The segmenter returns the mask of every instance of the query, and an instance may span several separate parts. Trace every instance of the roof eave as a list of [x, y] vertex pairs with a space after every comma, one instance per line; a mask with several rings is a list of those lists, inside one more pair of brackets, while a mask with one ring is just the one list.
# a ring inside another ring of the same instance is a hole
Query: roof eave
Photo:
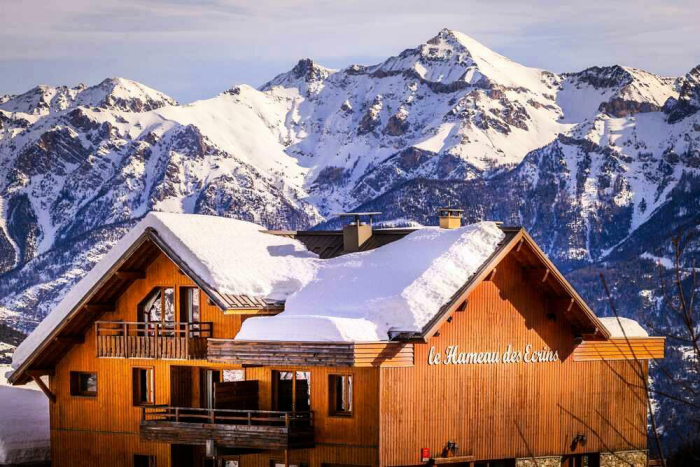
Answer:
[[[422, 331], [416, 332], [395, 332], [395, 339], [399, 341], [424, 343], [434, 336], [446, 321], [468, 297], [475, 287], [487, 277], [497, 265], [521, 240], [528, 243], [541, 261], [549, 268], [558, 281], [585, 314], [600, 335], [606, 339], [610, 339], [610, 333], [585, 302], [544, 253], [524, 228], [520, 227], [510, 239], [504, 241], [466, 284], [458, 290], [449, 302], [445, 304], [434, 318], [425, 325]], [[513, 231], [513, 228], [503, 228], [504, 231]]]
[[8, 378], [8, 382], [12, 385], [26, 384], [30, 379], [26, 373], [36, 359], [51, 341], [57, 337], [74, 315], [80, 311], [86, 304], [105, 283], [138, 248], [142, 246], [144, 242], [150, 240], [194, 282], [200, 287], [211, 300], [222, 310], [226, 310], [227, 306], [219, 293], [199, 277], [162, 239], [154, 228], [148, 227], [132, 244], [124, 253], [90, 289], [60, 323]]

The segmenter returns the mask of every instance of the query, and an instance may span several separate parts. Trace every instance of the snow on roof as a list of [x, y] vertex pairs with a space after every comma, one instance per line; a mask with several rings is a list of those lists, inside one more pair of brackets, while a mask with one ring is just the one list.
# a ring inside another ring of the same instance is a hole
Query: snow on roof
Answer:
[[263, 227], [248, 222], [215, 216], [153, 212], [148, 214], [136, 227], [126, 234], [94, 268], [77, 284], [73, 287], [59, 304], [37, 327], [17, 349], [13, 356], [13, 367], [18, 368], [80, 302], [94, 285], [98, 282], [148, 228], [154, 229], [167, 246], [171, 248], [199, 278], [220, 294], [235, 294], [281, 301], [313, 279], [316, 269], [321, 262], [315, 254], [310, 252], [297, 240], [265, 233]]
[[255, 317], [245, 320], [235, 340], [335, 341], [356, 342], [384, 341], [389, 339], [388, 331], [420, 331], [491, 256], [505, 236], [494, 222], [483, 222], [451, 230], [430, 227], [418, 230], [399, 240], [377, 249], [342, 256], [324, 261], [318, 269], [314, 280], [287, 299], [284, 312], [272, 317]]
[[48, 398], [34, 385], [33, 389], [28, 388], [32, 385], [22, 388], [8, 387], [4, 374], [7, 367], [0, 365], [0, 465], [9, 464], [13, 465], [34, 462], [47, 462], [50, 457], [50, 434]]
[[610, 338], [624, 338], [625, 336], [630, 338], [635, 337], [649, 337], [648, 333], [644, 330], [640, 324], [632, 319], [620, 317], [618, 323], [618, 318], [614, 317], [603, 317], [599, 319], [605, 327], [610, 333]]

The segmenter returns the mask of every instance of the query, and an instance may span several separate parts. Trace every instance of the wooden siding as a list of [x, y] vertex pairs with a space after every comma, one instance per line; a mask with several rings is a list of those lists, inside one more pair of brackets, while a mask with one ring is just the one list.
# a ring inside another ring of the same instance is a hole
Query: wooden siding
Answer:
[[169, 444], [151, 442], [142, 440], [136, 433], [104, 433], [75, 430], [51, 430], [51, 449], [52, 467], [93, 467], [97, 466], [124, 467], [133, 467], [134, 454], [154, 456], [156, 460], [156, 466], [163, 467], [171, 465], [171, 452]]
[[[246, 378], [259, 381], [260, 410], [272, 410], [273, 385], [272, 380], [273, 371], [310, 371], [311, 410], [314, 414], [315, 439], [317, 445], [324, 444], [366, 446], [378, 447], [379, 411], [379, 368], [374, 368], [281, 367], [268, 367], [246, 368]], [[354, 383], [354, 412], [352, 417], [329, 416], [328, 386], [329, 374], [353, 375]]]
[[641, 360], [658, 359], [664, 358], [665, 348], [665, 339], [662, 337], [650, 337], [646, 338], [617, 338], [606, 341], [585, 341], [576, 347], [573, 353], [574, 361], [591, 361], [632, 360], [637, 359]]
[[413, 366], [414, 362], [414, 345], [410, 343], [358, 343], [354, 345], [354, 366], [359, 367], [402, 367]]
[[280, 342], [259, 342], [237, 341], [229, 339], [209, 339], [207, 357], [210, 362], [243, 365], [277, 366], [282, 365], [312, 367], [316, 366], [327, 367], [397, 367], [413, 365], [413, 344], [405, 343], [378, 342], [374, 343], [348, 343]]
[[340, 343], [286, 342], [261, 342], [235, 341], [231, 339], [209, 339], [208, 344], [207, 359], [212, 362], [242, 365], [256, 365], [273, 366], [277, 365], [300, 366], [352, 366], [354, 359], [353, 344]]
[[[482, 282], [471, 294], [465, 310], [455, 312], [452, 317], [427, 344], [414, 344], [415, 366], [407, 368], [380, 368], [381, 391], [380, 465], [420, 465], [420, 448], [430, 448], [432, 455], [438, 458], [449, 440], [459, 445], [458, 456], [474, 456], [476, 460], [554, 455], [571, 452], [572, 439], [579, 433], [587, 434], [587, 445], [574, 448], [573, 453], [641, 449], [646, 449], [646, 402], [643, 390], [633, 387], [639, 384], [633, 364], [627, 361], [599, 362], [576, 362], [572, 354], [574, 334], [565, 314], [557, 313], [557, 321], [547, 319], [548, 307], [552, 302], [549, 289], [534, 284], [514, 255], [508, 255], [498, 266], [498, 272], [491, 280]], [[431, 346], [442, 353], [449, 346], [458, 345], [460, 352], [504, 352], [509, 345], [518, 350], [524, 349], [528, 343], [538, 350], [546, 346], [559, 352], [560, 361], [539, 363], [449, 364], [428, 365]]]
[[[142, 408], [132, 405], [132, 368], [152, 368], [154, 376], [154, 396], [156, 404], [171, 405], [171, 370], [175, 367], [192, 369], [192, 404], [199, 408], [199, 368], [224, 369], [241, 369], [239, 365], [214, 363], [203, 360], [176, 360], [121, 358], [97, 358], [95, 330], [92, 325], [87, 327], [84, 343], [75, 345], [56, 366], [55, 375], [50, 378], [50, 388], [57, 398], [57, 403], [50, 405], [52, 446], [52, 455], [56, 466], [110, 465], [131, 466], [134, 453], [157, 455], [157, 466], [170, 466], [170, 446], [166, 443], [147, 442], [138, 437]], [[328, 375], [342, 370], [320, 367], [311, 369], [311, 397], [314, 420], [316, 449], [303, 451], [314, 467], [320, 467], [321, 462], [376, 465], [378, 457], [378, 434], [379, 368], [343, 368], [343, 374], [354, 374], [356, 388], [354, 417], [328, 417]], [[113, 312], [103, 313], [101, 319], [135, 321], [137, 305], [155, 286], [192, 286], [196, 285], [162, 254], [146, 269], [146, 278], [135, 281], [120, 297]], [[213, 338], [232, 338], [248, 315], [226, 315], [202, 294], [200, 302], [201, 321], [212, 322]], [[298, 367], [246, 368], [246, 380], [259, 380], [260, 410], [272, 410], [272, 370], [303, 370]], [[98, 397], [76, 397], [70, 395], [70, 371], [95, 372], [98, 377]], [[266, 467], [276, 454], [271, 453], [250, 457]], [[179, 319], [179, 305], [176, 301], [176, 319]]]

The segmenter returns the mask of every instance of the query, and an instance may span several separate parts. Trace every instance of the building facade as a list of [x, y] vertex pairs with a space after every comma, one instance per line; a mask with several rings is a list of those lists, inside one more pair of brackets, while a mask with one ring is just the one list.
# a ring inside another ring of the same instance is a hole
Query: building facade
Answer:
[[[505, 237], [420, 331], [398, 333], [376, 342], [267, 340], [236, 340], [245, 320], [283, 316], [285, 303], [261, 296], [239, 295], [218, 290], [182, 246], [189, 240], [162, 233], [158, 225], [144, 228], [84, 284], [60, 320], [47, 327], [10, 378], [14, 385], [33, 380], [42, 383], [50, 403], [52, 464], [56, 466], [182, 466], [275, 467], [402, 466], [452, 464], [484, 467], [532, 465], [555, 466], [646, 465], [648, 400], [644, 387], [650, 359], [663, 357], [664, 339], [641, 335], [626, 322], [599, 321], [523, 229], [501, 227]], [[398, 244], [411, 231], [370, 229], [357, 222], [346, 228], [371, 230], [348, 236], [340, 232], [279, 232], [277, 238], [299, 243], [324, 260], [354, 251], [368, 251]], [[242, 272], [253, 265], [237, 264]]]

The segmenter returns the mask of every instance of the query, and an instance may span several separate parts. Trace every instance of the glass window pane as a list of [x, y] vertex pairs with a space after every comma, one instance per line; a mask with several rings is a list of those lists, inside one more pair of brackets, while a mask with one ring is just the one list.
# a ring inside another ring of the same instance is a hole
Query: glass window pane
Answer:
[[175, 318], [174, 301], [174, 288], [165, 288], [163, 291], [164, 315], [165, 321], [170, 322], [174, 322]]
[[144, 320], [148, 322], [157, 322], [161, 321], [162, 313], [161, 293], [160, 289], [157, 289], [152, 292], [152, 295], [148, 297], [144, 307]]
[[200, 322], [200, 309], [199, 302], [200, 296], [199, 289], [193, 288], [190, 291], [190, 299], [191, 307], [190, 322]]
[[228, 382], [245, 381], [245, 370], [223, 370], [222, 374], [223, 382]]
[[97, 393], [97, 378], [96, 374], [80, 374], [80, 388], [81, 392], [88, 393]]

